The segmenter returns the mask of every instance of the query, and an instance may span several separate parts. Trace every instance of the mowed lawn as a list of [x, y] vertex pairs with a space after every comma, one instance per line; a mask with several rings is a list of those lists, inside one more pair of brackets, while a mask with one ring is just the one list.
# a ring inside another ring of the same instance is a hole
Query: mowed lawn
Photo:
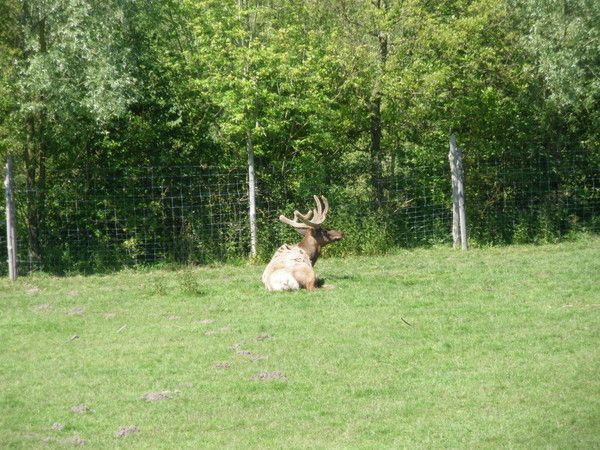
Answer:
[[92, 448], [122, 447], [145, 448], [350, 448], [447, 447], [600, 448], [600, 238], [590, 236], [562, 244], [474, 249], [465, 254], [445, 248], [403, 251], [387, 256], [320, 260], [315, 268], [335, 288], [316, 292], [268, 293], [260, 285], [261, 265], [132, 270], [101, 276], [54, 277], [41, 275], [23, 277], [15, 284], [0, 280], [0, 448], [66, 447], [83, 444]]

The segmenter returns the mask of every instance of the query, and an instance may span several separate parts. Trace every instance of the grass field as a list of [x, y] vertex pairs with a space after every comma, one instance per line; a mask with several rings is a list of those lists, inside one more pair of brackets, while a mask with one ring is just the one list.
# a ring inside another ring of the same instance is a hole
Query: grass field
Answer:
[[600, 448], [600, 238], [590, 236], [555, 245], [474, 249], [465, 254], [442, 248], [401, 251], [390, 256], [325, 259], [317, 263], [317, 272], [337, 288], [315, 292], [265, 293], [260, 283], [261, 266], [234, 266], [124, 271], [114, 275], [58, 278], [41, 275], [24, 277], [14, 284], [0, 280], [0, 448], [28, 448], [85, 445], [89, 447], [178, 448], [220, 447], [253, 448], [349, 448], [447, 447]]

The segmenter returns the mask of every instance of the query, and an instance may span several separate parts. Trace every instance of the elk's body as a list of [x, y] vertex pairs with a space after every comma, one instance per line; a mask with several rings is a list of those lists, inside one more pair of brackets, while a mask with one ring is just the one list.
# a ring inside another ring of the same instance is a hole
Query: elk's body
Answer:
[[296, 245], [284, 244], [277, 250], [262, 275], [262, 282], [269, 291], [293, 290], [303, 288], [311, 290], [316, 287], [317, 279], [313, 267], [319, 256], [323, 246], [342, 239], [342, 233], [335, 230], [326, 230], [321, 226], [325, 219], [328, 209], [327, 198], [314, 196], [316, 208], [304, 215], [295, 210], [293, 221], [282, 215], [278, 218], [283, 222], [293, 227], [304, 236], [301, 242]]
[[291, 246], [285, 243], [277, 250], [263, 273], [262, 279], [263, 283], [267, 289], [272, 291], [287, 290], [294, 290], [302, 288], [314, 289], [316, 281], [315, 276], [310, 259], [306, 252], [298, 246]]

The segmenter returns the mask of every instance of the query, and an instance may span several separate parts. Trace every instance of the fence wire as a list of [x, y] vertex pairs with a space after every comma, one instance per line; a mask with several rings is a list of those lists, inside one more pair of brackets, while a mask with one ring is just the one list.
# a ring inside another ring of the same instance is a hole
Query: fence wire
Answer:
[[[250, 249], [247, 178], [245, 168], [230, 170], [196, 166], [130, 168], [104, 173], [74, 173], [44, 191], [28, 189], [19, 177], [15, 184], [18, 262], [20, 273], [37, 270], [59, 273], [94, 273], [130, 266], [161, 263], [205, 263], [247, 257]], [[328, 195], [331, 206], [328, 224], [344, 232], [345, 240], [332, 247], [332, 253], [377, 253], [395, 246], [406, 247], [451, 241], [451, 192], [449, 172], [440, 166], [437, 170], [409, 166], [374, 182], [367, 176], [315, 181], [303, 188], [287, 188], [298, 174], [290, 173], [276, 176], [258, 171], [257, 206], [259, 257], [268, 258], [279, 244], [299, 240], [295, 232], [277, 221], [279, 214], [291, 215], [294, 209], [306, 210], [313, 207], [311, 194]], [[599, 231], [600, 181], [596, 170], [565, 165], [516, 168], [505, 163], [465, 163], [468, 238], [475, 243], [533, 242], [558, 238], [573, 230]], [[4, 214], [0, 219], [0, 247], [6, 256], [6, 224]], [[32, 245], [32, 221], [37, 221], [37, 245]], [[6, 258], [1, 258], [0, 272], [7, 273]], [[3, 195], [0, 204], [4, 212]], [[43, 197], [43, 209], [38, 205]]]
[[224, 259], [233, 254], [243, 254], [247, 249], [247, 224], [245, 174], [235, 171], [222, 172], [200, 167], [189, 166], [164, 168], [135, 168], [94, 179], [87, 176], [73, 177], [44, 192], [44, 210], [39, 233], [39, 249], [31, 249], [26, 224], [28, 220], [28, 201], [41, 193], [16, 185], [18, 254], [20, 270], [49, 270], [55, 272], [97, 272], [126, 266], [160, 262], [203, 263]]
[[476, 242], [486, 243], [512, 243], [547, 242], [560, 238], [572, 231], [586, 230], [592, 232], [600, 232], [600, 222], [598, 218], [600, 207], [600, 174], [595, 167], [580, 167], [567, 163], [558, 163], [551, 166], [546, 162], [526, 167], [517, 167], [495, 162], [488, 162], [466, 166], [466, 193], [468, 226], [470, 239]]

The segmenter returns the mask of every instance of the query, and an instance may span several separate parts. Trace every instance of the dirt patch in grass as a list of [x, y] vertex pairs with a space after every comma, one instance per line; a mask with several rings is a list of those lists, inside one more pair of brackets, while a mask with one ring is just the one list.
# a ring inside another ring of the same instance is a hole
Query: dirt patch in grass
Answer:
[[251, 351], [242, 348], [242, 344], [238, 343], [234, 343], [230, 348], [234, 351], [236, 355], [242, 357], [255, 361], [267, 359], [267, 356], [255, 353]]
[[80, 316], [84, 314], [85, 312], [84, 308], [80, 307], [74, 307], [70, 309], [69, 309], [67, 314], [69, 315], [76, 316]]
[[52, 307], [50, 304], [46, 303], [44, 304], [39, 304], [34, 306], [34, 309], [40, 311], [47, 311], [51, 309]]
[[90, 411], [89, 407], [87, 405], [83, 404], [79, 404], [72, 407], [71, 406], [71, 411], [75, 413], [79, 413], [80, 414]]
[[180, 316], [174, 315], [172, 315], [168, 317], [168, 320], [175, 321], [180, 319]]
[[204, 325], [206, 325], [214, 323], [214, 320], [210, 319], [205, 319], [197, 321], [197, 323]]
[[287, 380], [287, 379], [286, 375], [279, 371], [274, 371], [270, 372], [261, 372], [257, 374], [256, 374], [250, 378], [254, 381], [262, 381], [283, 380]]
[[111, 319], [115, 318], [117, 314], [113, 312], [108, 312], [103, 314], [103, 317], [107, 319]]
[[139, 432], [139, 428], [135, 426], [130, 425], [130, 426], [121, 427], [115, 434], [116, 437], [120, 438], [125, 437], [129, 435], [134, 434]]
[[236, 350], [236, 355], [250, 360], [254, 362], [254, 361], [258, 361], [267, 359], [267, 356], [262, 355], [251, 352], [247, 350]]
[[204, 333], [205, 336], [213, 336], [219, 334], [226, 334], [232, 329], [229, 327], [222, 327], [216, 330], [209, 330], [205, 332]]
[[64, 440], [63, 443], [67, 445], [82, 446], [86, 445], [86, 441], [82, 438], [78, 436], [74, 436]]
[[257, 342], [258, 341], [262, 341], [267, 340], [273, 338], [270, 335], [266, 334], [262, 334], [256, 337]]
[[172, 398], [173, 392], [166, 390], [162, 390], [164, 391], [155, 392], [151, 392], [146, 394], [141, 398], [144, 400], [148, 402], [155, 402], [160, 401], [167, 400]]
[[25, 292], [26, 292], [27, 295], [35, 295], [42, 291], [37, 287], [33, 286], [28, 286]]
[[55, 422], [52, 426], [52, 430], [59, 431], [63, 430], [65, 427], [65, 425], [61, 423]]
[[229, 369], [231, 367], [229, 363], [225, 362], [220, 362], [222, 363], [216, 363], [214, 367], [218, 369]]

